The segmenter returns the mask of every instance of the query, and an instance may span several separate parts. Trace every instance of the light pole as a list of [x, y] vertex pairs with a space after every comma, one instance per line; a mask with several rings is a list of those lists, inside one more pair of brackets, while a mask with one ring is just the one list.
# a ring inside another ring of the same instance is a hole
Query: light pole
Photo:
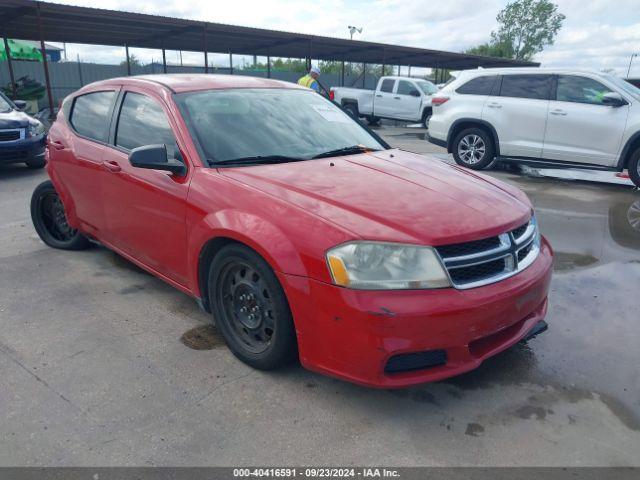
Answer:
[[628, 67], [627, 78], [629, 78], [631, 66], [632, 62], [634, 58], [640, 56], [640, 54], [638, 53], [633, 53], [630, 58], [629, 66]]
[[360, 28], [353, 26], [348, 26], [348, 27], [350, 34], [350, 38], [352, 41], [354, 33], [361, 33], [363, 29], [361, 26]]

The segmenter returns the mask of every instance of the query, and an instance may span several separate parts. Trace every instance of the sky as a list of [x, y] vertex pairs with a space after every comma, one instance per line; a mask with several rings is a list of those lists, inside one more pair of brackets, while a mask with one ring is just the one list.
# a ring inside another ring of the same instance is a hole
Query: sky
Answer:
[[[210, 1], [194, 0], [101, 0], [99, 8], [113, 9], [239, 25], [345, 38], [349, 36], [347, 25], [362, 27], [364, 31], [353, 38], [363, 40], [458, 52], [489, 40], [491, 31], [497, 28], [495, 17], [506, 4], [507, 0], [315, 0], [311, 1], [257, 0]], [[557, 67], [574, 67], [609, 70], [620, 76], [626, 76], [631, 54], [640, 51], [640, 0], [556, 0], [560, 11], [567, 17], [554, 45], [548, 47], [534, 58], [544, 66]], [[124, 48], [67, 45], [67, 55], [70, 60], [80, 55], [83, 61], [118, 63], [124, 56]], [[130, 50], [144, 61], [161, 58], [158, 51]], [[62, 0], [57, 3], [95, 7], [96, 2], [88, 0]], [[184, 63], [202, 63], [202, 55], [193, 53], [183, 55]], [[640, 57], [636, 57], [630, 75], [640, 76]], [[217, 64], [226, 64], [228, 56], [211, 56]], [[168, 61], [177, 60], [177, 53], [168, 53]]]

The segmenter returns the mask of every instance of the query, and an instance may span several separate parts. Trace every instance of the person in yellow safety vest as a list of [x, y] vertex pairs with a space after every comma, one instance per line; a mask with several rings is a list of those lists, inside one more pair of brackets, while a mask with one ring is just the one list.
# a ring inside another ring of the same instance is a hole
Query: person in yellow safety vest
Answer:
[[317, 80], [320, 75], [320, 69], [314, 65], [310, 70], [308, 74], [299, 79], [297, 83], [302, 86], [313, 89], [318, 93], [320, 93], [320, 86]]

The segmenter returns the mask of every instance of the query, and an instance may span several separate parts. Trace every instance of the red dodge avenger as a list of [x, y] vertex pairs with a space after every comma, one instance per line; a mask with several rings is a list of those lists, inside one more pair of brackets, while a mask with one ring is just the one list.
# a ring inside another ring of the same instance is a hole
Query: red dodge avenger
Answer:
[[106, 80], [89, 85], [66, 98], [48, 137], [47, 170], [51, 180], [38, 185], [30, 202], [34, 225], [42, 240], [51, 247], [73, 250], [87, 248], [95, 240], [196, 299], [211, 316], [232, 352], [242, 361], [258, 369], [273, 369], [297, 358], [308, 369], [372, 387], [399, 387], [446, 378], [477, 368], [483, 360], [546, 329], [545, 317], [553, 251], [540, 233], [530, 201], [520, 190], [489, 177], [426, 157], [394, 149], [331, 102], [308, 89], [280, 81], [238, 76], [194, 75], [157, 75]]

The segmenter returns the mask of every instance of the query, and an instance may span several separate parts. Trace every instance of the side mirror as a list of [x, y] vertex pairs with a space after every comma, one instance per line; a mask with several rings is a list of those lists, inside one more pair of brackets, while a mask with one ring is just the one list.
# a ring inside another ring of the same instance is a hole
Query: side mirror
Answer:
[[134, 148], [129, 155], [129, 161], [131, 165], [138, 168], [142, 168], [168, 171], [179, 176], [183, 176], [187, 170], [184, 162], [175, 159], [171, 160], [168, 159], [166, 145], [160, 144], [158, 145], [150, 145]]
[[410, 95], [416, 97], [420, 97], [421, 95], [419, 91], [414, 89], [410, 91]]
[[617, 92], [610, 92], [603, 95], [602, 100], [602, 104], [613, 107], [619, 107], [627, 105], [627, 101]]
[[18, 110], [22, 111], [26, 108], [27, 104], [25, 101], [21, 100], [16, 100], [12, 102], [14, 103], [14, 104]]

